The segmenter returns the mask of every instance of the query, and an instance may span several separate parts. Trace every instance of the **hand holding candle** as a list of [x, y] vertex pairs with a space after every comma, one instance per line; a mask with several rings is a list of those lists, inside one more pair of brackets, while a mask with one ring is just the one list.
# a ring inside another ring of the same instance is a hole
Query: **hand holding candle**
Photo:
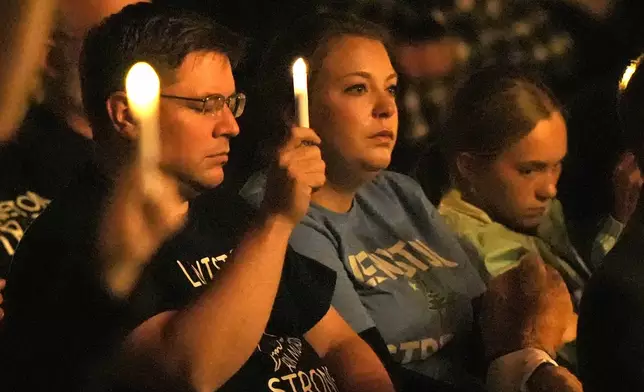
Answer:
[[111, 294], [120, 298], [126, 298], [135, 287], [144, 268], [166, 239], [182, 227], [187, 213], [189, 203], [181, 196], [179, 183], [173, 175], [163, 172], [159, 166], [160, 160], [159, 119], [158, 115], [160, 84], [157, 74], [149, 64], [137, 63], [130, 70], [126, 79], [126, 89], [129, 108], [137, 124], [139, 132], [137, 158], [122, 167], [105, 207], [99, 231], [99, 250], [101, 257], [101, 272], [103, 283]]
[[295, 62], [292, 69], [293, 77], [294, 94], [296, 106], [297, 120], [297, 125], [300, 127], [309, 128], [308, 96], [307, 77], [307, 65], [303, 58], [299, 57]]
[[[294, 63], [292, 68], [294, 93], [297, 117], [297, 126], [301, 128], [310, 128], [309, 118], [309, 114], [307, 73], [307, 65], [304, 59], [300, 56]], [[306, 130], [312, 134], [307, 137], [302, 139], [298, 146], [310, 147], [311, 146], [317, 146], [321, 143], [319, 137], [311, 130]], [[312, 191], [315, 192], [324, 184], [324, 173], [322, 173], [322, 180], [312, 187]], [[294, 134], [291, 134], [291, 138], [293, 138]]]

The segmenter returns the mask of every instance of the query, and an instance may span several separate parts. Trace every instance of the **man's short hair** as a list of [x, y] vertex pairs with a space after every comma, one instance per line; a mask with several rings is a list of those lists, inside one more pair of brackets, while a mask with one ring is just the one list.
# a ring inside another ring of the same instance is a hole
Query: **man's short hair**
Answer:
[[80, 60], [80, 73], [83, 104], [94, 133], [94, 138], [98, 143], [109, 138], [109, 117], [106, 107], [106, 101], [113, 92], [125, 91], [125, 77], [130, 67], [137, 62], [144, 61], [149, 63], [162, 74], [179, 68], [186, 56], [191, 53], [199, 51], [220, 53], [228, 57], [234, 67], [241, 55], [241, 38], [209, 18], [189, 10], [149, 3], [137, 3], [126, 7], [105, 19], [101, 23], [90, 30], [85, 38]]

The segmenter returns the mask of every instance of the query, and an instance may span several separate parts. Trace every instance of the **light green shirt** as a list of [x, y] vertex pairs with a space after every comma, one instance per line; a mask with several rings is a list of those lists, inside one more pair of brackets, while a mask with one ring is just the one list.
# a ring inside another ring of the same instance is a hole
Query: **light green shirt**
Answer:
[[[557, 199], [552, 201], [547, 217], [539, 227], [535, 236], [517, 232], [491, 219], [489, 215], [479, 208], [463, 200], [461, 193], [455, 189], [451, 189], [441, 200], [438, 210], [449, 226], [474, 247], [491, 275], [496, 276], [518, 265], [521, 257], [530, 252], [536, 253], [548, 264], [556, 268], [565, 280], [575, 305], [579, 304], [585, 283], [590, 276], [591, 271], [578, 254], [570, 240], [565, 222], [562, 205]], [[608, 216], [594, 242], [591, 262], [596, 266], [614, 245], [622, 231], [623, 225]], [[563, 360], [569, 365], [574, 367], [576, 362], [576, 349], [573, 342], [560, 349], [558, 360]]]

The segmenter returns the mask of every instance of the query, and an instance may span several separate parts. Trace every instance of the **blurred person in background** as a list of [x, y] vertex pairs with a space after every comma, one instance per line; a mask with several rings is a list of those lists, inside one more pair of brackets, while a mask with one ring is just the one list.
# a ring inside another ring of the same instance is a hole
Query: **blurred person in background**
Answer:
[[27, 109], [30, 97], [34, 92], [34, 81], [39, 73], [46, 50], [46, 43], [49, 36], [57, 1], [53, 0], [7, 0], [2, 3], [3, 12], [0, 18], [0, 139], [3, 142], [11, 138]]
[[92, 132], [83, 110], [78, 72], [78, 61], [82, 40], [88, 29], [105, 17], [135, 1], [129, 0], [59, 0], [55, 11], [52, 31], [49, 41], [49, 46], [41, 65], [42, 83], [33, 83], [30, 99], [32, 104], [25, 118], [11, 139], [0, 147], [0, 166], [5, 168], [0, 176], [0, 278], [6, 277], [12, 257], [20, 240], [31, 223], [47, 206], [74, 176], [79, 168], [93, 156]]
[[[29, 100], [35, 89], [33, 82], [37, 78], [50, 32], [56, 2], [52, 0], [40, 1], [36, 0], [26, 1], [6, 1], [3, 5], [3, 12], [0, 18], [0, 142], [4, 142], [12, 137], [15, 132], [27, 109]], [[0, 272], [0, 306], [3, 300], [2, 291], [5, 286], [5, 280]], [[0, 322], [4, 316], [3, 308], [0, 308]], [[2, 266], [0, 262], [0, 271]]]
[[[161, 242], [181, 226], [184, 216], [175, 184], [157, 170], [141, 171], [137, 162], [124, 168], [118, 179], [111, 202], [105, 209], [102, 229], [104, 244], [101, 249], [102, 253], [114, 257], [104, 257], [98, 267], [105, 276], [104, 287], [108, 297], [126, 298], [139, 275], [132, 273], [133, 267], [146, 263], [151, 254], [155, 252]], [[0, 139], [4, 142], [12, 139], [28, 105], [39, 95], [39, 80], [45, 64], [47, 42], [50, 38], [57, 2], [44, 0], [28, 1], [6, 1], [0, 21], [2, 47], [0, 57]], [[92, 2], [98, 9], [85, 8], [85, 12], [111, 13], [118, 6], [116, 2]], [[143, 181], [154, 180], [163, 191], [153, 193], [143, 192]], [[6, 284], [5, 279], [0, 279], [0, 321], [4, 316], [2, 291]], [[0, 374], [8, 370], [7, 365], [4, 361], [9, 355], [4, 351], [0, 361]], [[57, 69], [65, 75], [73, 71], [61, 64]], [[11, 211], [11, 203], [3, 203], [3, 213]], [[97, 22], [98, 14], [91, 17], [89, 13], [86, 22]], [[78, 86], [78, 82], [69, 81], [70, 90]], [[5, 342], [0, 342], [1, 350], [8, 350]], [[31, 208], [25, 199], [20, 199], [27, 209]], [[11, 226], [11, 222], [4, 226], [4, 233]], [[63, 7], [73, 6], [68, 2], [63, 2]], [[4, 338], [2, 328], [0, 328], [0, 339]], [[0, 378], [4, 382], [7, 378], [4, 373]], [[76, 48], [78, 56], [81, 49]]]
[[[640, 198], [638, 208], [627, 228], [625, 233], [605, 259], [601, 267], [596, 271], [588, 284], [581, 302], [578, 335], [579, 371], [586, 392], [620, 392], [644, 390], [644, 341], [642, 332], [644, 328], [644, 228], [643, 223], [644, 199]], [[644, 72], [642, 68], [644, 55], [641, 55], [626, 68], [618, 89], [617, 108], [622, 129], [621, 141], [632, 153], [639, 167], [644, 167], [644, 118], [642, 109], [644, 105]]]

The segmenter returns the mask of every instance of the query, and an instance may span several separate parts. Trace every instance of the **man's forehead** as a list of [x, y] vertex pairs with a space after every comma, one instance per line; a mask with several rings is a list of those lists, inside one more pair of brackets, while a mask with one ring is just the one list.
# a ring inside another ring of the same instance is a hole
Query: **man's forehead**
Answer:
[[193, 94], [204, 95], [215, 93], [228, 94], [234, 92], [235, 84], [231, 65], [228, 58], [225, 54], [214, 51], [197, 51], [188, 54], [177, 69], [169, 73], [165, 79], [168, 86], [174, 85], [182, 87], [182, 89], [189, 89]]
[[186, 72], [190, 73], [201, 68], [215, 68], [212, 70], [227, 70], [231, 68], [230, 61], [226, 54], [212, 50], [211, 51], [205, 50], [203, 51], [196, 51], [188, 53], [180, 65], [179, 70], [181, 72]]

